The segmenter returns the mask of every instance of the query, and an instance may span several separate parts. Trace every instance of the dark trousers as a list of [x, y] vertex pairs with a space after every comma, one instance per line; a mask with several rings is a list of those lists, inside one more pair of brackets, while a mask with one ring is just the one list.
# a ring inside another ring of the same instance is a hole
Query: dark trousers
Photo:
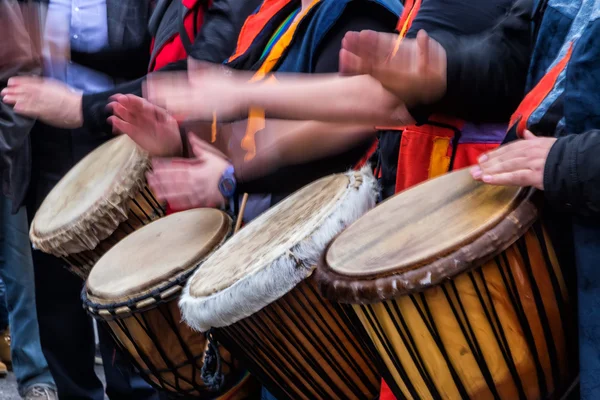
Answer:
[[[104, 387], [94, 371], [95, 343], [92, 321], [81, 305], [80, 294], [84, 282], [65, 269], [60, 260], [38, 251], [34, 251], [37, 306], [42, 348], [56, 382], [60, 399], [104, 400]], [[158, 393], [143, 380], [129, 363], [124, 355], [117, 351], [103, 325], [99, 324], [100, 350], [103, 362], [107, 385], [106, 392], [110, 400], [159, 400]]]
[[[92, 321], [83, 308], [80, 296], [84, 282], [65, 268], [62, 260], [38, 251], [33, 251], [33, 256], [36, 285], [36, 300], [42, 348], [57, 386], [60, 400], [104, 400], [104, 387], [94, 371], [95, 341]], [[46, 196], [61, 178], [86, 154], [102, 142], [102, 138], [93, 137], [82, 131], [61, 131], [38, 124], [31, 135], [32, 143], [32, 175], [27, 202], [29, 218], [32, 218]], [[99, 326], [101, 351], [107, 384], [106, 392], [111, 400], [158, 400], [159, 396], [156, 390], [144, 381], [127, 361], [126, 356], [115, 350], [114, 345], [106, 333], [103, 326]]]

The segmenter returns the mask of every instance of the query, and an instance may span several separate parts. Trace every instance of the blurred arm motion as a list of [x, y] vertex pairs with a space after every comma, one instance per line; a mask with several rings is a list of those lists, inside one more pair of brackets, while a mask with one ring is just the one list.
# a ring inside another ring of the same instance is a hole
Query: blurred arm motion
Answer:
[[[38, 1], [23, 2], [11, 0], [1, 0], [0, 5], [0, 37], [11, 40], [3, 40], [0, 44], [0, 88], [4, 88], [11, 77], [18, 75], [37, 75], [41, 73], [42, 63], [42, 41], [43, 23], [46, 11], [46, 5]], [[31, 165], [30, 160], [29, 134], [36, 120], [19, 115], [10, 105], [0, 101], [0, 170], [4, 171], [2, 184], [4, 194], [10, 197], [13, 201], [13, 211], [17, 210], [24, 198], [28, 185]]]

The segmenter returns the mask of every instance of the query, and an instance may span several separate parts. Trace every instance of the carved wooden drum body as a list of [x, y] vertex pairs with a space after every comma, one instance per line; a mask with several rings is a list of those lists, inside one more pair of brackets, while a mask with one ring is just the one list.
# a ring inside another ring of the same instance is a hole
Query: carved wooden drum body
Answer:
[[329, 241], [345, 227], [374, 206], [376, 197], [375, 180], [368, 172], [351, 172], [346, 174], [328, 176], [309, 185], [289, 197], [250, 223], [211, 256], [190, 279], [180, 302], [184, 319], [193, 327], [202, 331], [211, 330], [216, 338], [244, 362], [251, 372], [279, 399], [372, 399], [378, 396], [380, 378], [372, 362], [372, 355], [368, 354], [352, 332], [350, 320], [341, 307], [322, 298], [317, 292], [311, 277], [315, 266]]
[[157, 388], [181, 395], [211, 399], [223, 394], [228, 399], [247, 398], [244, 372], [229, 352], [221, 347], [210, 347], [205, 334], [194, 331], [181, 321], [181, 316], [177, 302], [180, 294], [188, 278], [203, 260], [222, 244], [230, 234], [231, 220], [225, 213], [214, 209], [196, 209], [175, 214], [150, 224], [131, 234], [112, 248], [100, 259], [91, 272], [82, 295], [85, 307], [94, 318], [105, 323], [119, 347], [128, 355], [145, 378]]
[[550, 241], [539, 219], [538, 210], [525, 191], [514, 188], [488, 186], [473, 181], [465, 169], [427, 182], [397, 195], [369, 212], [336, 238], [330, 246], [316, 273], [321, 292], [329, 299], [352, 304], [364, 327], [364, 331], [383, 359], [382, 374], [398, 398], [421, 399], [537, 399], [556, 398], [577, 369], [568, 360], [577, 350], [570, 335], [572, 311], [570, 307], [565, 283]]
[[73, 272], [85, 280], [95, 263], [105, 252], [130, 233], [151, 222], [165, 215], [164, 208], [156, 199], [146, 185], [145, 174], [150, 167], [149, 157], [132, 141], [125, 134], [105, 143], [80, 161], [55, 187], [48, 195], [40, 207], [33, 220], [30, 232], [31, 241], [36, 248], [42, 251], [65, 259]]

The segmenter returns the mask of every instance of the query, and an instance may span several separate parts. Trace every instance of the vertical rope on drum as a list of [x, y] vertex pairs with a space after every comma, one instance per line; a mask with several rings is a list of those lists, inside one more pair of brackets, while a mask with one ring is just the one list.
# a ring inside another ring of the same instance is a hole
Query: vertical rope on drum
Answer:
[[[526, 399], [524, 388], [513, 358], [511, 350], [494, 303], [492, 300], [492, 296], [484, 276], [483, 269], [478, 270], [490, 305], [492, 315], [488, 315], [488, 310], [484, 308], [487, 317], [500, 348], [508, 368], [512, 376], [519, 395], [519, 399]], [[491, 320], [492, 316], [496, 324], [496, 328], [495, 330]], [[480, 297], [480, 301], [483, 307], [483, 301]]]
[[[451, 298], [446, 285], [442, 285], [441, 288], [454, 315], [461, 331], [479, 367], [487, 385], [495, 399], [500, 399], [496, 386], [482, 351], [467, 314], [454, 281], [450, 281], [448, 285], [451, 287], [461, 312], [460, 316], [457, 309]], [[479, 291], [471, 274], [469, 272], [469, 276], [476, 291], [479, 295]], [[485, 304], [481, 301], [481, 297], [479, 296], [482, 307], [486, 313]]]
[[[529, 322], [525, 314], [524, 309], [519, 296], [514, 277], [511, 270], [509, 262], [507, 258], [506, 253], [502, 253], [500, 256], [496, 257], [496, 263], [500, 272], [506, 289], [521, 326], [528, 347], [532, 355], [536, 370], [540, 392], [546, 393], [545, 386], [546, 386], [545, 377], [538, 354], [533, 335]], [[543, 398], [546, 396], [540, 396]]]
[[[421, 376], [421, 378], [425, 383], [429, 389], [431, 394], [434, 399], [442, 399], [441, 395], [435, 385], [434, 381], [426, 367], [423, 359], [421, 355], [414, 339], [397, 303], [393, 300], [392, 305], [402, 327], [406, 340], [403, 338], [407, 350], [417, 370]], [[384, 304], [389, 316], [398, 332], [401, 332], [399, 325], [387, 302]]]
[[[527, 275], [530, 281], [530, 285], [542, 328], [548, 354], [550, 360], [554, 390], [560, 383], [560, 374], [558, 367], [557, 354], [551, 329], [546, 311], [537, 282], [533, 273], [533, 267], [529, 255], [527, 245], [524, 238], [522, 238], [517, 241], [516, 246], [519, 251], [524, 262]], [[543, 396], [545, 398], [548, 392], [548, 386], [546, 381]]]

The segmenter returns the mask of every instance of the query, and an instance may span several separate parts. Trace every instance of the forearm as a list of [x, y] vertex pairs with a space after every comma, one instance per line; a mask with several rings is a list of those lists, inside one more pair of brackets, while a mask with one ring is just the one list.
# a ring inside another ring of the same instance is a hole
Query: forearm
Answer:
[[335, 156], [348, 151], [368, 139], [375, 137], [375, 129], [369, 125], [365, 126], [311, 121], [296, 122], [271, 120], [267, 122], [266, 126], [257, 139], [257, 154], [251, 161], [244, 161], [242, 157], [236, 157], [235, 163], [238, 179], [242, 182], [246, 182], [259, 179], [276, 170], [286, 166], [299, 165]]
[[367, 75], [351, 77], [342, 77], [332, 74], [326, 75], [306, 77], [302, 76], [277, 76], [277, 83], [267, 82], [244, 85], [241, 94], [244, 107], [255, 107], [265, 109], [267, 117], [295, 120], [314, 120], [326, 122], [379, 125], [395, 125], [410, 124], [409, 116], [403, 104], [393, 95], [384, 89], [379, 82]]
[[290, 165], [303, 163], [313, 161], [343, 152], [348, 150], [354, 146], [370, 137], [374, 138], [377, 130], [371, 125], [354, 125], [313, 121], [306, 122], [298, 122], [295, 127], [290, 127], [289, 133], [277, 136], [277, 140], [274, 144], [277, 148], [281, 165]]

